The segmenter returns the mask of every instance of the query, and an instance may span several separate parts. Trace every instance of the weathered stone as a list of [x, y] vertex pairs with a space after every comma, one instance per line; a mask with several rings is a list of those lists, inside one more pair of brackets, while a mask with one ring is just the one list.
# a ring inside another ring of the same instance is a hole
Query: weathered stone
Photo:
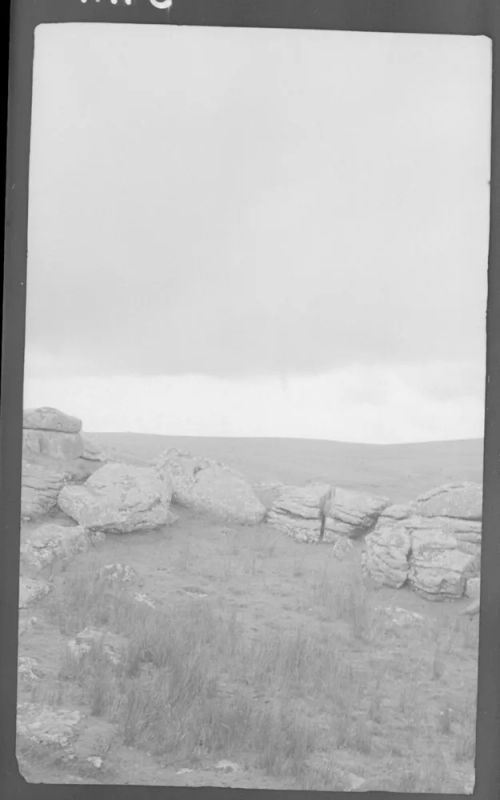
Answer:
[[37, 617], [29, 615], [24, 609], [20, 608], [19, 612], [18, 629], [18, 636], [21, 637], [33, 629], [36, 625], [38, 621]]
[[333, 544], [331, 552], [334, 558], [340, 560], [344, 560], [352, 555], [354, 551], [354, 546], [350, 538], [343, 536], [339, 536], [337, 540]]
[[326, 484], [311, 484], [304, 486], [285, 486], [275, 500], [267, 516], [267, 522], [298, 541], [311, 542], [319, 542], [322, 538], [324, 522], [324, 508], [331, 494], [331, 487]]
[[46, 595], [50, 590], [50, 584], [46, 581], [39, 579], [34, 579], [22, 576], [21, 575], [19, 585], [19, 608], [23, 609]]
[[415, 530], [412, 535], [412, 548], [410, 560], [409, 582], [417, 592], [431, 599], [461, 598], [464, 594], [466, 581], [477, 569], [477, 560], [475, 556], [465, 553], [458, 549], [455, 537], [438, 529], [427, 529]]
[[371, 578], [377, 583], [397, 588], [403, 586], [407, 580], [409, 572], [408, 558], [411, 546], [410, 534], [404, 526], [399, 527], [392, 525], [387, 527], [379, 526], [365, 537], [365, 549], [362, 560], [364, 569]]
[[215, 770], [224, 772], [225, 773], [232, 773], [241, 770], [240, 764], [226, 759], [222, 759], [217, 762], [214, 766]]
[[105, 462], [106, 458], [105, 454], [101, 451], [93, 441], [86, 436], [82, 436], [83, 450], [82, 457], [87, 460], [99, 462]]
[[482, 520], [482, 488], [480, 484], [469, 482], [444, 485], [424, 494], [417, 498], [416, 507], [418, 515], [436, 517], [450, 517], [471, 520]]
[[140, 467], [117, 463], [109, 463], [100, 468], [81, 486], [68, 485], [63, 488], [58, 497], [58, 504], [61, 510], [86, 528], [106, 532], [123, 533], [151, 529], [165, 525], [170, 521], [169, 508], [172, 492], [172, 486], [167, 476], [150, 467]]
[[410, 625], [421, 625], [425, 624], [425, 617], [420, 613], [411, 611], [401, 607], [386, 606], [383, 610], [389, 619], [391, 624], [399, 628], [407, 627]]
[[480, 598], [480, 577], [472, 577], [467, 580], [466, 583], [465, 595], [470, 598], [475, 600]]
[[128, 647], [128, 640], [124, 637], [104, 630], [87, 627], [79, 633], [73, 639], [69, 640], [67, 645], [70, 656], [78, 662], [94, 650], [100, 650], [105, 658], [110, 661], [113, 665], [117, 665], [122, 662], [126, 651]]
[[325, 520], [324, 541], [330, 541], [338, 535], [346, 535], [352, 538], [362, 535], [373, 528], [380, 514], [390, 503], [388, 498], [344, 489], [336, 487], [325, 507]]
[[182, 451], [172, 449], [163, 454], [157, 462], [158, 470], [170, 477], [173, 487], [173, 502], [221, 521], [242, 524], [258, 524], [265, 516], [265, 508], [246, 479], [239, 473], [225, 465], [209, 459], [196, 457]]
[[480, 613], [480, 597], [478, 596], [473, 599], [471, 603], [464, 609], [460, 613], [463, 615], [471, 616], [471, 617], [476, 615]]
[[[117, 734], [117, 728], [113, 724], [101, 719], [90, 719], [81, 731], [73, 745], [73, 751], [80, 760], [102, 759], [108, 752]], [[95, 767], [100, 768], [101, 764], [93, 762]]]
[[57, 745], [63, 748], [68, 747], [76, 736], [77, 728], [82, 719], [82, 714], [77, 709], [53, 708], [44, 704], [24, 702], [17, 705], [17, 734], [33, 742], [44, 745]]
[[103, 565], [99, 571], [99, 576], [113, 582], [122, 583], [128, 583], [134, 581], [137, 576], [137, 572], [127, 564], [115, 563]]
[[455, 518], [451, 517], [428, 517], [415, 515], [402, 522], [410, 532], [422, 530], [439, 530], [443, 533], [454, 537], [458, 549], [465, 553], [479, 557], [481, 548], [481, 533], [482, 523], [479, 521]]
[[24, 656], [18, 656], [18, 676], [27, 683], [33, 683], [40, 679], [43, 675], [43, 673], [39, 666], [39, 662], [35, 658]]
[[152, 609], [156, 608], [156, 605], [152, 599], [148, 597], [145, 593], [135, 592], [133, 596], [135, 601], [142, 604], [146, 605]]
[[378, 521], [380, 525], [386, 526], [391, 523], [398, 524], [402, 521], [414, 515], [415, 511], [414, 504], [409, 503], [407, 504], [395, 504], [387, 506], [382, 510]]
[[51, 563], [56, 559], [68, 559], [80, 552], [87, 550], [91, 543], [91, 535], [86, 532], [84, 528], [77, 526], [68, 527], [55, 524], [45, 524], [34, 531], [21, 546], [21, 563], [36, 569], [41, 569]]
[[68, 433], [79, 433], [82, 426], [81, 420], [75, 417], [66, 414], [54, 408], [48, 407], [42, 407], [34, 409], [26, 409], [23, 414], [23, 429], [45, 430]]
[[[467, 564], [470, 574], [479, 574], [480, 566], [481, 542], [481, 520], [443, 515], [430, 516], [430, 512], [435, 510], [442, 512], [447, 509], [444, 504], [429, 506], [425, 499], [424, 504], [418, 502], [404, 506], [391, 506], [383, 511], [375, 529], [393, 526], [404, 528], [410, 535], [412, 542], [415, 535], [417, 547], [420, 541], [419, 534], [435, 539], [437, 549], [456, 550], [467, 557], [461, 560]], [[445, 595], [455, 596], [456, 592], [460, 592], [459, 584], [453, 589], [444, 591]], [[442, 495], [431, 492], [423, 497], [431, 498], [433, 502]], [[425, 508], [427, 515], [419, 513]], [[455, 557], [455, 564], [459, 563]], [[457, 486], [464, 487], [463, 483]]]
[[63, 433], [45, 430], [23, 429], [23, 457], [28, 459], [34, 456], [43, 456], [49, 458], [65, 461], [73, 460], [82, 456], [84, 449], [81, 435], [78, 433]]
[[66, 472], [62, 469], [49, 468], [43, 465], [24, 461], [22, 473], [21, 504], [21, 515], [23, 519], [33, 519], [48, 513], [56, 507], [58, 494], [66, 482]]

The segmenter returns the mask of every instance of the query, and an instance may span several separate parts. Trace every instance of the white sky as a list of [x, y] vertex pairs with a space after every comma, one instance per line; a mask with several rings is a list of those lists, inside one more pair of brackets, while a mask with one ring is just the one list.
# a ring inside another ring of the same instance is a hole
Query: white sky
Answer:
[[182, 435], [295, 436], [373, 442], [417, 441], [482, 436], [489, 210], [491, 51], [487, 38], [416, 35], [118, 25], [40, 25], [36, 33], [30, 188], [25, 406], [50, 404], [82, 417], [86, 430], [131, 430]]

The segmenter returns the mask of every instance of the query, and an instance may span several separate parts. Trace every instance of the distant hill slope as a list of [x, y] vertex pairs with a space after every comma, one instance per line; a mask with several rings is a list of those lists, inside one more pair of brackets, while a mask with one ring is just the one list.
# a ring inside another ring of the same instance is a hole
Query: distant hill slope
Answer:
[[114, 457], [122, 457], [128, 460], [147, 461], [158, 456], [165, 449], [173, 447], [222, 461], [244, 473], [252, 483], [271, 482], [277, 481], [301, 484], [309, 480], [323, 480], [338, 486], [387, 495], [395, 502], [409, 501], [424, 491], [444, 483], [467, 480], [482, 482], [483, 440], [468, 440], [388, 445], [357, 444], [319, 440], [257, 438], [176, 437], [130, 433], [91, 433], [92, 439]]

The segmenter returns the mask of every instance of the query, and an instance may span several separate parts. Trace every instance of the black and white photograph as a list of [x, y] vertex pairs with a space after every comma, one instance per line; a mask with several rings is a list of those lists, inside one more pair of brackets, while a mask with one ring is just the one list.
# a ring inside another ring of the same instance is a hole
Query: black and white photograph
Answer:
[[289, 790], [473, 794], [475, 782], [490, 204], [492, 46], [486, 36], [207, 26], [72, 23], [38, 25], [35, 31], [29, 170], [22, 456], [16, 756], [21, 774], [28, 783], [211, 787]]

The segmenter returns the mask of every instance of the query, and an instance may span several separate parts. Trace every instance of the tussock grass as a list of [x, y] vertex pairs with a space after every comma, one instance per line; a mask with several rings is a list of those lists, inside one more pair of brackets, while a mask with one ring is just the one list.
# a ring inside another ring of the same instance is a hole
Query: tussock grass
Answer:
[[[76, 574], [60, 586], [47, 603], [48, 614], [64, 634], [73, 636], [86, 627], [94, 627], [120, 634], [129, 641], [120, 664], [112, 664], [98, 644], [79, 660], [67, 655], [60, 670], [60, 682], [79, 687], [81, 703], [89, 706], [92, 714], [105, 717], [118, 725], [124, 744], [143, 748], [167, 762], [188, 758], [195, 761], [217, 756], [238, 757], [247, 752], [254, 766], [273, 776], [293, 778], [297, 785], [325, 787], [328, 771], [318, 775], [308, 762], [312, 751], [321, 747], [325, 731], [313, 726], [302, 711], [301, 703], [328, 714], [327, 739], [367, 754], [371, 749], [371, 734], [368, 722], [353, 712], [359, 702], [353, 670], [345, 653], [303, 626], [279, 638], [271, 632], [253, 641], [246, 636], [235, 609], [189, 599], [168, 610], [153, 609], [135, 602], [125, 588], [111, 584], [95, 572]], [[343, 595], [337, 614], [350, 620], [357, 633], [357, 595]]]
[[[123, 743], [149, 752], [162, 763], [210, 764], [217, 758], [229, 758], [283, 780], [290, 788], [344, 790], [338, 763], [346, 753], [346, 764], [377, 772], [381, 781], [394, 780], [394, 791], [442, 791], [454, 783], [449, 766], [440, 762], [441, 776], [421, 767], [433, 759], [431, 736], [447, 750], [447, 764], [455, 764], [458, 772], [467, 770], [474, 752], [475, 699], [465, 693], [449, 692], [454, 658], [459, 664], [467, 635], [472, 643], [475, 628], [443, 621], [434, 625], [397, 628], [386, 613], [376, 611], [357, 564], [350, 564], [339, 574], [328, 561], [316, 572], [290, 560], [288, 570], [301, 576], [296, 629], [286, 625], [279, 632], [263, 624], [253, 628], [233, 604], [231, 584], [225, 597], [214, 592], [204, 599], [176, 595], [172, 605], [153, 608], [135, 601], [130, 588], [99, 577], [99, 570], [83, 560], [80, 568], [64, 574], [44, 602], [48, 617], [67, 638], [90, 626], [123, 635], [129, 643], [119, 664], [112, 664], [98, 645], [81, 660], [65, 657], [59, 677], [50, 689], [50, 704], [66, 703], [67, 698], [117, 725]], [[274, 550], [264, 555], [249, 547], [246, 559], [240, 557], [238, 575], [262, 573], [262, 583], [275, 582], [276, 559], [269, 570], [265, 560], [274, 558]], [[237, 547], [231, 533], [220, 569], [234, 577]], [[182, 548], [177, 568], [189, 569], [196, 554]]]
[[356, 638], [364, 639], [368, 637], [372, 629], [373, 616], [368, 601], [368, 595], [360, 567], [356, 564], [350, 564], [340, 580], [332, 575], [332, 567], [327, 563], [323, 569], [317, 573], [316, 578], [312, 585], [312, 592], [311, 601], [324, 612], [324, 619], [340, 619], [347, 622]]

